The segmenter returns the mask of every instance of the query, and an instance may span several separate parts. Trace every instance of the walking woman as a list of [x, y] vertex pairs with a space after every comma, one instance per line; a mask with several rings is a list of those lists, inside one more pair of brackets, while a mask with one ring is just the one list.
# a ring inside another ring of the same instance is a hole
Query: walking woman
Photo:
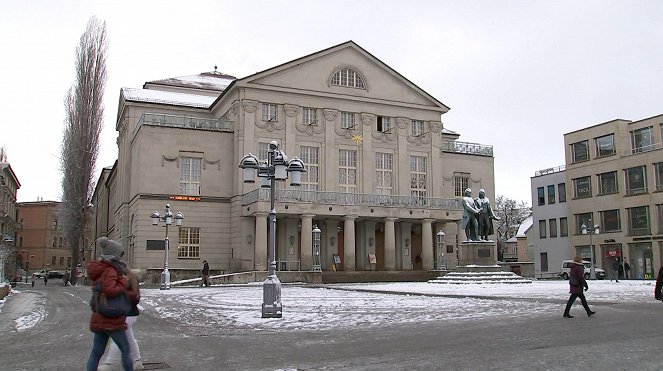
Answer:
[[574, 318], [570, 314], [570, 310], [577, 297], [580, 298], [582, 305], [589, 317], [596, 313], [590, 310], [585, 297], [583, 290], [588, 290], [588, 285], [584, 277], [584, 266], [582, 262], [582, 257], [576, 256], [571, 266], [569, 276], [570, 294], [571, 294], [567, 302], [563, 317], [566, 318]]
[[[87, 269], [93, 287], [100, 283], [102, 292], [108, 297], [114, 297], [126, 291], [131, 302], [136, 300], [136, 293], [128, 290], [129, 280], [125, 274], [127, 265], [120, 259], [124, 252], [122, 245], [116, 241], [102, 237], [97, 240], [102, 252], [99, 260], [90, 262]], [[105, 350], [109, 337], [116, 343], [122, 354], [122, 366], [125, 371], [133, 371], [133, 362], [130, 355], [130, 348], [126, 333], [127, 326], [125, 316], [113, 318], [107, 317], [93, 311], [90, 322], [90, 329], [94, 334], [93, 346], [87, 364], [87, 371], [96, 371], [100, 360]]]

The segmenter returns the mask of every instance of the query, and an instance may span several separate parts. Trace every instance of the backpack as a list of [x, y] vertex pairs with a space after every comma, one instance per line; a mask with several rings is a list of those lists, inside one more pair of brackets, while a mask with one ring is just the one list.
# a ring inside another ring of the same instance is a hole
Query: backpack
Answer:
[[93, 312], [98, 313], [105, 317], [114, 318], [126, 316], [131, 311], [132, 305], [128, 297], [126, 290], [116, 296], [109, 298], [106, 295], [103, 291], [102, 282], [107, 271], [104, 271], [100, 279], [92, 288], [92, 296], [90, 302], [90, 306]]

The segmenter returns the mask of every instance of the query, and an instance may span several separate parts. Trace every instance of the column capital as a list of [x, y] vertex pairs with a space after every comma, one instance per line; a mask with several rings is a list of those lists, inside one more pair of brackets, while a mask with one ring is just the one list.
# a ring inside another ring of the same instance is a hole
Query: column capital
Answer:
[[317, 214], [301, 214], [301, 218], [313, 219]]
[[354, 220], [358, 218], [358, 215], [346, 215], [342, 218], [344, 218], [344, 220]]
[[387, 217], [383, 219], [386, 221], [390, 222], [394, 222], [399, 219], [395, 217]]

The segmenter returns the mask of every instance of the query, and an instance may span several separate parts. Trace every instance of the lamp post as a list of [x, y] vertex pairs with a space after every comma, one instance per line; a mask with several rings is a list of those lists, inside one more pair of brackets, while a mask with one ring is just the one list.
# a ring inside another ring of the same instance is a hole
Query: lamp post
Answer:
[[275, 247], [276, 239], [275, 180], [283, 181], [287, 179], [290, 172], [290, 185], [298, 187], [301, 183], [301, 173], [305, 171], [303, 163], [300, 159], [296, 157], [289, 161], [285, 153], [279, 149], [278, 141], [270, 141], [268, 148], [268, 159], [266, 163], [261, 163], [256, 156], [250, 153], [241, 159], [239, 166], [243, 171], [243, 183], [254, 183], [256, 172], [263, 181], [261, 187], [270, 188], [270, 208], [268, 226], [268, 276], [263, 285], [262, 318], [282, 318], [281, 292], [281, 284], [276, 274]]
[[599, 233], [599, 226], [592, 223], [591, 217], [588, 221], [589, 225], [593, 225], [593, 229], [588, 229], [586, 225], [584, 224], [581, 225], [581, 234], [589, 234], [590, 242], [590, 255], [591, 253], [590, 260], [591, 264], [590, 271], [590, 279], [595, 280], [596, 278], [595, 268], [594, 255], [594, 247], [592, 241], [592, 235]]
[[316, 225], [312, 231], [313, 245], [312, 244], [313, 252], [312, 250], [313, 260], [313, 272], [321, 272], [320, 241], [321, 231]]
[[438, 257], [439, 255], [438, 262], [438, 270], [446, 269], [445, 248], [445, 233], [440, 229], [437, 235]]
[[[164, 214], [162, 217], [155, 209], [151, 215], [152, 225], [158, 225], [160, 221], [164, 222], [165, 228], [164, 251], [164, 268], [161, 274], [160, 290], [170, 290], [170, 274], [168, 270], [168, 256], [169, 248], [168, 227], [173, 223], [173, 215], [170, 209], [170, 205], [166, 203]], [[174, 217], [176, 226], [181, 226], [184, 218], [183, 214], [181, 212], [177, 212]]]

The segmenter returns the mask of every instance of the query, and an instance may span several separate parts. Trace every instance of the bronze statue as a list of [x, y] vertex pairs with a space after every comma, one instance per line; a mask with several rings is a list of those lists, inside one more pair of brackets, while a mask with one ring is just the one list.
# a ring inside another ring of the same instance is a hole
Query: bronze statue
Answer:
[[481, 210], [477, 206], [474, 199], [471, 196], [471, 189], [467, 188], [464, 193], [463, 202], [463, 206], [464, 212], [461, 221], [461, 226], [465, 231], [466, 237], [468, 241], [478, 241], [478, 221], [477, 219], [479, 215]]
[[495, 215], [490, 204], [489, 198], [485, 197], [485, 192], [483, 188], [479, 192], [479, 196], [475, 200], [475, 205], [480, 211], [478, 218], [478, 222], [479, 238], [485, 241], [489, 241], [488, 236], [494, 234], [494, 229], [493, 225], [492, 220], [500, 220], [500, 218]]

